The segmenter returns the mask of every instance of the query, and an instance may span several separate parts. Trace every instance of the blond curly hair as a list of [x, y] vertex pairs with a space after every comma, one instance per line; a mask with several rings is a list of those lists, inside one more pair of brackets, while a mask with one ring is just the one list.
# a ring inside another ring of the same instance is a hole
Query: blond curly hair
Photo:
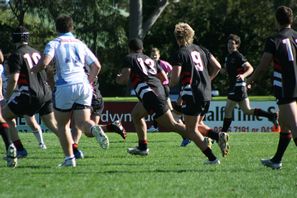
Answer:
[[176, 40], [177, 40], [183, 45], [188, 45], [193, 43], [193, 39], [194, 39], [195, 32], [189, 24], [182, 22], [181, 22], [177, 24], [176, 23], [174, 33]]

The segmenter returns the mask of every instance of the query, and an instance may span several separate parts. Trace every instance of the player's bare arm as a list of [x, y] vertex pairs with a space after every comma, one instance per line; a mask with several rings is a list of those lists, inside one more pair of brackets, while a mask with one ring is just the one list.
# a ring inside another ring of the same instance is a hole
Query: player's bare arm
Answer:
[[249, 62], [245, 62], [243, 66], [244, 66], [245, 70], [246, 71], [242, 74], [237, 75], [237, 78], [243, 80], [252, 74], [254, 70], [252, 66]]
[[221, 69], [221, 65], [213, 55], [212, 54], [210, 59], [210, 63], [209, 67], [210, 65], [209, 71], [210, 71], [209, 75], [211, 80], [212, 80], [217, 76]]
[[101, 69], [101, 63], [100, 65], [99, 61], [96, 60], [96, 61], [91, 64], [90, 66], [90, 70], [88, 78], [90, 83], [92, 84], [95, 80]]
[[49, 65], [52, 60], [52, 57], [48, 55], [43, 55], [36, 66], [32, 68], [31, 67], [31, 72], [36, 73], [44, 69]]
[[178, 83], [180, 79], [181, 70], [181, 66], [174, 66], [172, 71], [171, 72], [171, 77], [170, 81], [169, 86], [172, 87], [178, 84]]
[[165, 81], [168, 81], [168, 77], [164, 70], [160, 70], [162, 71], [156, 74], [158, 75], [156, 75], [158, 78], [158, 80], [159, 78], [162, 83]]
[[129, 81], [131, 69], [129, 68], [122, 68], [120, 72], [120, 73], [117, 74], [116, 79], [116, 83], [120, 84], [121, 85], [127, 85]]
[[7, 89], [5, 99], [9, 99], [13, 92], [16, 88], [17, 86], [17, 82], [19, 78], [19, 74], [21, 73], [11, 73], [13, 74], [9, 74], [7, 84]]

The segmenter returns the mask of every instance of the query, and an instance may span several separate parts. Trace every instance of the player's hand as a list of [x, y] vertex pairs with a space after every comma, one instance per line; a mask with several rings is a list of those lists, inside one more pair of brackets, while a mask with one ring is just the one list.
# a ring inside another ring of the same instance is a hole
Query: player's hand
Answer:
[[247, 84], [246, 86], [249, 91], [252, 87], [251, 84]]
[[240, 74], [236, 76], [237, 78], [237, 80], [242, 80], [243, 81], [244, 80], [244, 76]]

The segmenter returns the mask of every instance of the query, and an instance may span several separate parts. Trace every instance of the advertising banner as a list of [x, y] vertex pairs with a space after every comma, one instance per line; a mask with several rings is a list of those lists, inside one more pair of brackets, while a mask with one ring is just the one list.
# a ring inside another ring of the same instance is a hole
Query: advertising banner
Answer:
[[[244, 114], [242, 110], [238, 107], [235, 107], [233, 114], [234, 121], [232, 123], [228, 131], [237, 132], [271, 132], [273, 124], [266, 118], [249, 115]], [[101, 119], [101, 124], [104, 124], [112, 122], [116, 120], [120, 120], [127, 131], [135, 131], [132, 120], [131, 114], [132, 110], [136, 103], [137, 102], [105, 102], [105, 108], [102, 114]], [[223, 124], [224, 115], [225, 101], [212, 101], [210, 107], [209, 111], [206, 115], [204, 121], [207, 125], [216, 130], [220, 130]], [[278, 111], [275, 101], [251, 101], [252, 108], [260, 108], [266, 111], [274, 112]], [[26, 132], [30, 131], [30, 128], [27, 126], [24, 118], [18, 118], [17, 123], [19, 131]], [[146, 118], [148, 129], [153, 123], [153, 116], [147, 116]], [[49, 130], [42, 124], [43, 131], [47, 132]], [[37, 121], [41, 123], [39, 116], [36, 116]], [[159, 128], [160, 131], [166, 131], [166, 129]]]

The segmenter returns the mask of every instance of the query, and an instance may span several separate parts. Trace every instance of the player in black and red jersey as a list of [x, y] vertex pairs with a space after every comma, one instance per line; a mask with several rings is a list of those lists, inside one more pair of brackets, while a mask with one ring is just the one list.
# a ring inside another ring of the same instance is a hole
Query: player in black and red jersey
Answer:
[[248, 78], [247, 83], [251, 83], [256, 80], [260, 79], [270, 66], [272, 61], [274, 64], [273, 81], [274, 93], [279, 109], [279, 121], [281, 130], [277, 150], [274, 156], [270, 159], [262, 159], [261, 162], [264, 165], [273, 169], [280, 169], [282, 166], [282, 158], [293, 135], [294, 143], [297, 147], [297, 108], [296, 104], [297, 98], [297, 64], [296, 60], [297, 46], [297, 32], [292, 29], [291, 25], [293, 22], [293, 12], [289, 7], [281, 6], [277, 8], [275, 16], [279, 26], [279, 32], [273, 36], [269, 37], [266, 41], [264, 52], [261, 58], [260, 63], [252, 76]]
[[267, 118], [273, 123], [276, 128], [278, 127], [277, 113], [268, 112], [258, 108], [253, 109], [250, 107], [250, 103], [247, 92], [247, 88], [245, 78], [250, 75], [253, 71], [253, 67], [247, 60], [238, 50], [241, 44], [241, 40], [239, 36], [231, 33], [228, 37], [227, 43], [228, 55], [225, 60], [225, 68], [221, 69], [221, 73], [228, 73], [229, 82], [228, 95], [226, 104], [225, 109], [225, 117], [223, 123], [222, 132], [227, 132], [232, 122], [232, 117], [234, 108], [238, 104], [245, 114], [249, 115], [262, 116]]
[[[12, 33], [12, 39], [16, 47], [16, 49], [11, 55], [8, 60], [8, 72], [9, 74], [5, 99], [7, 101], [2, 112], [3, 117], [11, 128], [15, 127], [13, 119], [19, 116], [25, 115], [32, 116], [37, 113], [39, 113], [43, 121], [48, 128], [56, 134], [57, 134], [57, 128], [53, 113], [51, 98], [52, 98], [52, 93], [48, 84], [47, 84], [45, 71], [34, 74], [29, 70], [36, 65], [41, 56], [37, 50], [28, 45], [29, 37], [29, 32], [24, 26], [20, 26]], [[10, 130], [10, 135], [17, 150], [24, 150], [23, 146], [17, 134], [16, 130]], [[8, 166], [15, 167], [16, 165], [16, 160], [13, 152], [13, 155], [8, 155], [7, 160]]]
[[[174, 34], [179, 48], [177, 52], [173, 57], [172, 62], [173, 67], [170, 85], [173, 86], [180, 82], [181, 86], [182, 111], [184, 115], [184, 120], [186, 127], [186, 133], [191, 140], [194, 140], [195, 143], [208, 159], [205, 163], [208, 164], [220, 164], [220, 162], [213, 153], [210, 147], [204, 142], [204, 136], [200, 133], [208, 128], [202, 121], [203, 117], [208, 110], [211, 99], [211, 81], [218, 73], [221, 67], [219, 63], [208, 50], [192, 43], [193, 41], [195, 33], [189, 24], [185, 23], [179, 23], [175, 25]], [[229, 149], [228, 138], [228, 134], [222, 132], [217, 133], [210, 129], [207, 129], [206, 136], [218, 141], [220, 147], [224, 157], [228, 153]]]
[[166, 94], [162, 82], [168, 80], [167, 75], [157, 63], [157, 61], [144, 54], [143, 53], [143, 42], [139, 39], [133, 39], [129, 41], [129, 47], [130, 53], [125, 58], [121, 72], [117, 76], [115, 81], [119, 84], [128, 84], [129, 80], [139, 100], [139, 101], [135, 106], [131, 114], [138, 137], [138, 146], [128, 149], [128, 153], [138, 155], [149, 155], [149, 150], [147, 146], [147, 126], [144, 117], [150, 114], [155, 114], [154, 117], [160, 127], [161, 126], [171, 131], [175, 131], [181, 135], [185, 135], [185, 125], [182, 123], [177, 123], [174, 119], [171, 112], [168, 107]]

